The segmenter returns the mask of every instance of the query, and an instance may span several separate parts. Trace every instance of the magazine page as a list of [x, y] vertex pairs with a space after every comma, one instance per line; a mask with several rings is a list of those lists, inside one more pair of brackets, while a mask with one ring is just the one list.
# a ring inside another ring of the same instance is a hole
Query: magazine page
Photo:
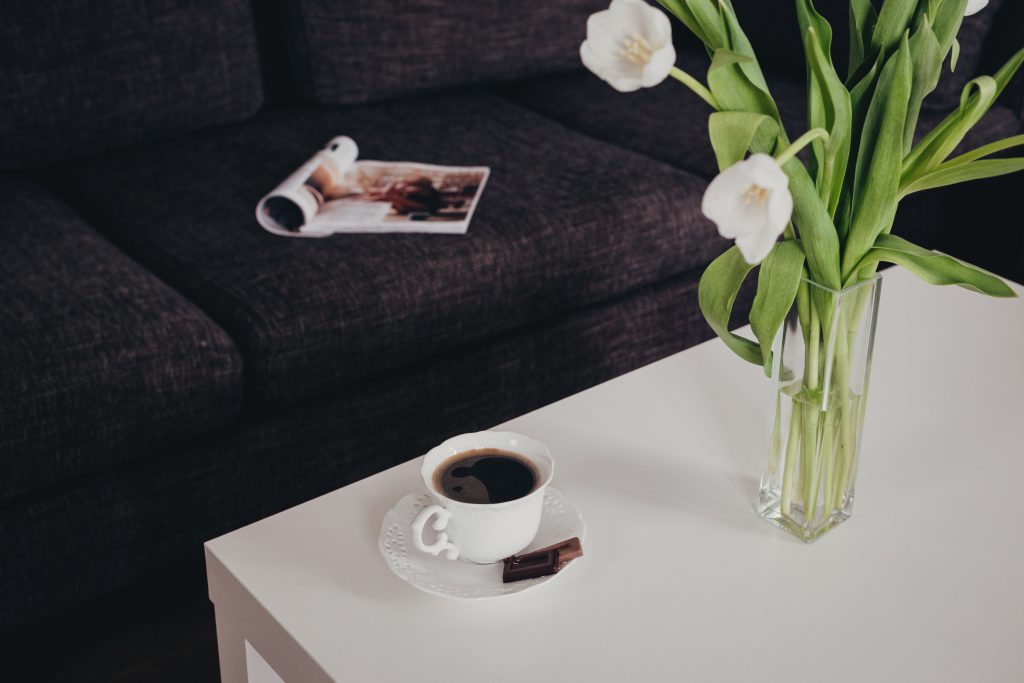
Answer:
[[304, 229], [314, 233], [353, 232], [398, 232], [465, 233], [489, 173], [487, 167], [448, 167], [408, 162], [359, 161], [332, 187], [326, 190], [320, 211]]
[[337, 233], [382, 233], [401, 232], [461, 234], [466, 232], [489, 174], [488, 167], [453, 167], [409, 162], [355, 161], [357, 146], [350, 138], [340, 137], [333, 140], [320, 152], [262, 200], [257, 208], [257, 217], [261, 225], [273, 233], [291, 236], [320, 237]]

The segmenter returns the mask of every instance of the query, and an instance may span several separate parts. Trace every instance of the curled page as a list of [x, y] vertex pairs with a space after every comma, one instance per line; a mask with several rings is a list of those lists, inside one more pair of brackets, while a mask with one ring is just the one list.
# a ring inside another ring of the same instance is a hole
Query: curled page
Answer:
[[274, 234], [295, 235], [311, 224], [330, 195], [331, 191], [353, 165], [358, 155], [358, 148], [354, 140], [344, 135], [334, 138], [320, 151], [280, 184], [269, 194], [262, 198], [257, 206], [256, 215], [261, 226]]

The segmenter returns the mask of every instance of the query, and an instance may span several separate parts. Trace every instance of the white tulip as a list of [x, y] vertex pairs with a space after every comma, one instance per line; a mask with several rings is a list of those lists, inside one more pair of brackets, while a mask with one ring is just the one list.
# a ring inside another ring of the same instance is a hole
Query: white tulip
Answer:
[[755, 154], [744, 160], [736, 163], [719, 174], [708, 186], [703, 196], [702, 209], [703, 214], [715, 223], [720, 234], [725, 238], [734, 239], [745, 260], [750, 264], [757, 264], [767, 256], [791, 219], [793, 207], [793, 199], [788, 186], [788, 177], [774, 158], [765, 154]]
[[672, 42], [670, 21], [665, 14], [640, 0], [612, 0], [608, 9], [591, 15], [587, 23], [587, 37], [580, 47], [581, 60], [587, 68], [620, 92], [629, 92], [659, 84], [668, 76], [675, 62], [676, 54]]
[[989, 0], [968, 0], [968, 2], [965, 11], [965, 16], [970, 16], [982, 10], [989, 4]]

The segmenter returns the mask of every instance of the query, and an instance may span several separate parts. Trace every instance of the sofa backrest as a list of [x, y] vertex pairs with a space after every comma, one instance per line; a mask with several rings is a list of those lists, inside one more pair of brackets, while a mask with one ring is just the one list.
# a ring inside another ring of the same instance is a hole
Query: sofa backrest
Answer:
[[[585, 35], [586, 17], [607, 7], [609, 0], [411, 0], [281, 0], [284, 14], [282, 29], [291, 88], [303, 100], [326, 104], [350, 104], [455, 86], [521, 78], [535, 74], [579, 68], [578, 48]], [[730, 0], [766, 68], [802, 75], [805, 69], [801, 37], [797, 26], [794, 0]], [[955, 105], [965, 84], [978, 73], [987, 40], [1006, 0], [991, 0], [987, 9], [965, 20], [959, 39], [961, 50], [956, 72], [945, 71], [939, 86], [926, 103], [941, 109]], [[834, 32], [833, 54], [841, 73], [845, 73], [848, 50], [849, 0], [815, 0], [815, 7], [831, 22]], [[676, 22], [674, 29], [677, 34], [686, 30]]]
[[132, 142], [160, 133], [236, 120], [252, 114], [262, 103], [262, 85], [249, 0], [6, 0], [0, 16], [0, 170], [39, 165]]
[[349, 104], [455, 86], [520, 78], [534, 74], [580, 68], [579, 47], [585, 36], [587, 16], [608, 6], [609, 0], [360, 0], [291, 0], [288, 4], [286, 25], [291, 81], [298, 95], [309, 101], [331, 104]]

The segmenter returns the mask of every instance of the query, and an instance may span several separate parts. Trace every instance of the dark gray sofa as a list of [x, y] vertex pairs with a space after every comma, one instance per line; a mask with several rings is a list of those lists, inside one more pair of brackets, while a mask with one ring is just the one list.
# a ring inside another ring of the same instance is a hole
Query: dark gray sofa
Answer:
[[[696, 306], [696, 284], [704, 266], [727, 246], [699, 213], [701, 193], [714, 170], [703, 104], [673, 84], [626, 96], [616, 93], [577, 65], [586, 16], [606, 0], [499, 2], [340, 0], [145, 0], [14, 2], [0, 24], [0, 246], [0, 633], [102, 595], [182, 558], [200, 558], [203, 540], [411, 458], [453, 433], [484, 428], [710, 338]], [[492, 166], [492, 176], [467, 236], [360, 235], [314, 240], [280, 240], [257, 227], [252, 214], [260, 196], [337, 133], [357, 139], [362, 157]], [[1023, 188], [1016, 178], [928, 196], [905, 206], [897, 230], [950, 252], [991, 255], [988, 265], [1017, 278], [1024, 266], [1020, 231], [994, 220]], [[1024, 16], [1017, 2], [995, 2], [964, 29], [961, 65], [929, 102], [923, 126], [939, 121], [969, 77], [1024, 44]], [[795, 39], [776, 40], [770, 31], [796, 27], [788, 2], [763, 16], [765, 2], [733, 0], [771, 74], [774, 92], [794, 131], [801, 129], [803, 67]], [[1022, 131], [1024, 89], [1018, 82], [972, 137], [971, 145]], [[960, 230], [980, 196], [990, 199], [991, 224]], [[706, 57], [680, 36], [681, 59], [701, 74]], [[845, 2], [817, 2], [831, 17], [844, 16]]]

